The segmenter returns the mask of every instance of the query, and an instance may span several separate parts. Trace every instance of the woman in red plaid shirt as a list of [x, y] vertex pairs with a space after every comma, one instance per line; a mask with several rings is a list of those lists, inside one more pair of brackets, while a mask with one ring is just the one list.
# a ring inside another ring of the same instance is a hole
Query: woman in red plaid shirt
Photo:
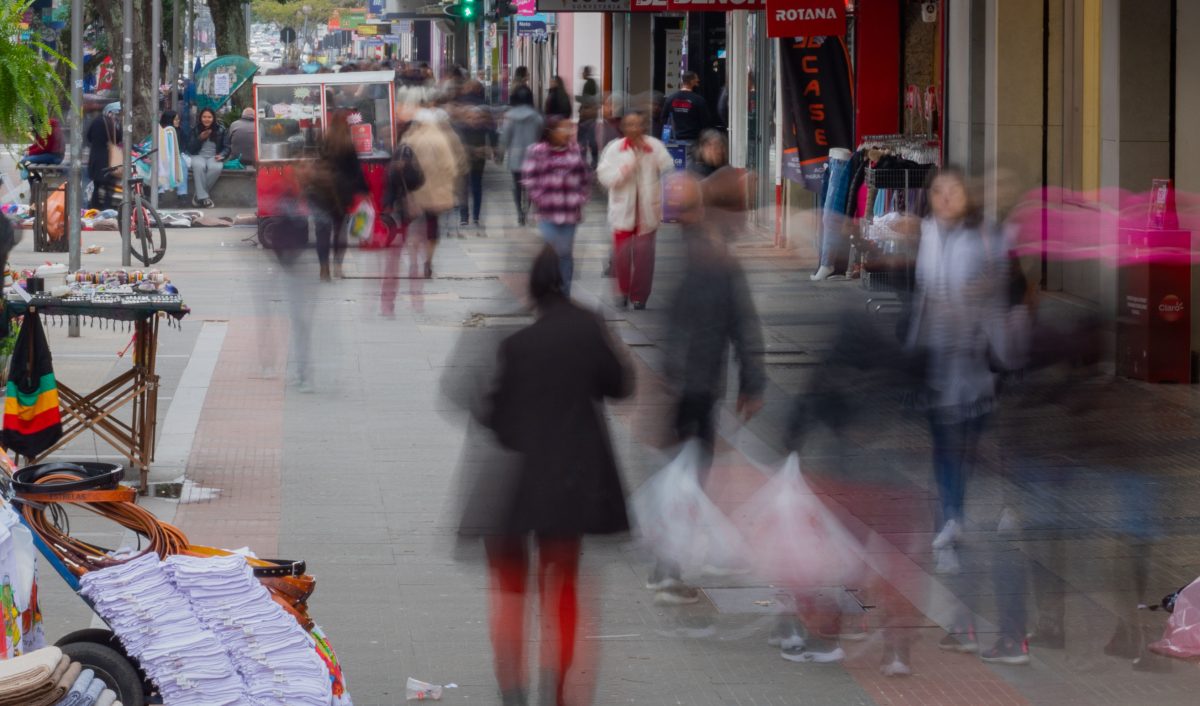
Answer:
[[591, 194], [591, 172], [572, 134], [572, 122], [559, 117], [548, 117], [542, 139], [528, 149], [522, 168], [522, 181], [537, 212], [539, 231], [544, 239], [558, 254], [563, 283], [563, 293], [569, 296], [573, 272], [573, 249], [576, 227], [582, 219], [582, 210]]

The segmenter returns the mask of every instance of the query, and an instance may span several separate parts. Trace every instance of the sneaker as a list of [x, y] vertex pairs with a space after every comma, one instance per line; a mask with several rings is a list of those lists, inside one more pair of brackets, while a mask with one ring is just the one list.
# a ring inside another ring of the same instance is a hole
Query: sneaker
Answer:
[[798, 621], [793, 617], [781, 617], [774, 625], [767, 639], [767, 644], [772, 647], [778, 647], [799, 648], [803, 646], [805, 639]]
[[884, 677], [904, 677], [913, 675], [910, 667], [898, 657], [894, 657], [891, 662], [881, 665], [880, 672]]
[[674, 577], [666, 576], [657, 579], [652, 576], [646, 580], [645, 589], [653, 591], [659, 591], [683, 585], [682, 581]]
[[845, 658], [845, 654], [841, 647], [827, 647], [823, 648], [811, 647], [802, 647], [798, 649], [782, 649], [780, 655], [785, 660], [801, 663], [814, 663], [825, 664], [842, 662]]
[[517, 223], [519, 227], [525, 227], [527, 223], [526, 215], [519, 215], [518, 218]]
[[956, 550], [951, 547], [934, 549], [935, 567], [936, 574], [953, 575], [960, 573], [961, 565], [957, 556]]
[[973, 629], [966, 633], [948, 634], [937, 644], [938, 648], [945, 651], [963, 653], [973, 653], [978, 652], [979, 646], [975, 638]]
[[985, 662], [1013, 665], [1022, 665], [1029, 664], [1030, 660], [1027, 643], [1023, 641], [1019, 642], [1010, 638], [1001, 637], [992, 648], [980, 653], [980, 659]]
[[660, 605], [684, 605], [693, 604], [699, 601], [699, 591], [691, 586], [682, 585], [674, 586], [656, 592], [654, 599], [655, 604]]
[[612, 270], [612, 265], [611, 260], [605, 262], [602, 272], [602, 278], [614, 278], [615, 276]]
[[949, 519], [932, 541], [932, 549], [944, 549], [952, 546], [959, 538], [961, 534], [961, 529], [958, 521], [954, 519]]
[[646, 302], [633, 302], [633, 310], [646, 310]]

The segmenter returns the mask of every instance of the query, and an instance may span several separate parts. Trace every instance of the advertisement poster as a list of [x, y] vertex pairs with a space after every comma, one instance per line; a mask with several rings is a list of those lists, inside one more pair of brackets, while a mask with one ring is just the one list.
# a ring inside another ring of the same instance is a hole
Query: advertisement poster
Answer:
[[819, 192], [830, 148], [839, 147], [853, 149], [854, 129], [853, 84], [847, 47], [842, 37], [817, 37], [781, 39], [780, 63], [783, 115], [783, 176], [811, 191]]

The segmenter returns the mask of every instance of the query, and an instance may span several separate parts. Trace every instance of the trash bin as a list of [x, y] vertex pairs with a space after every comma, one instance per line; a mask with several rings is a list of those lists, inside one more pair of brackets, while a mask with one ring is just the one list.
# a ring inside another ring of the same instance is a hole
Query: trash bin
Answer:
[[1191, 303], [1191, 232], [1175, 229], [1125, 228], [1120, 230], [1117, 335], [1117, 374], [1134, 379], [1159, 383], [1191, 383], [1190, 341]]

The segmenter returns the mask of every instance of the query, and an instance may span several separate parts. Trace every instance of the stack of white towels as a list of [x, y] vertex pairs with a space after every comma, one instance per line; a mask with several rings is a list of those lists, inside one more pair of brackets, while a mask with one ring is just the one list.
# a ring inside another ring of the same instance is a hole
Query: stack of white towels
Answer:
[[267, 590], [254, 576], [251, 568], [242, 556], [200, 558], [173, 555], [166, 560], [165, 565], [176, 586], [190, 601], [192, 608], [202, 624], [215, 634], [230, 656], [246, 687], [247, 694], [263, 706], [329, 706], [331, 699], [331, 684], [327, 667], [316, 651], [314, 642], [293, 617], [271, 598]]
[[311, 637], [269, 595], [242, 556], [200, 558], [173, 556], [163, 563], [152, 553], [119, 565], [83, 575], [80, 589], [157, 686], [168, 706], [326, 706], [332, 701], [328, 669], [315, 650]]

